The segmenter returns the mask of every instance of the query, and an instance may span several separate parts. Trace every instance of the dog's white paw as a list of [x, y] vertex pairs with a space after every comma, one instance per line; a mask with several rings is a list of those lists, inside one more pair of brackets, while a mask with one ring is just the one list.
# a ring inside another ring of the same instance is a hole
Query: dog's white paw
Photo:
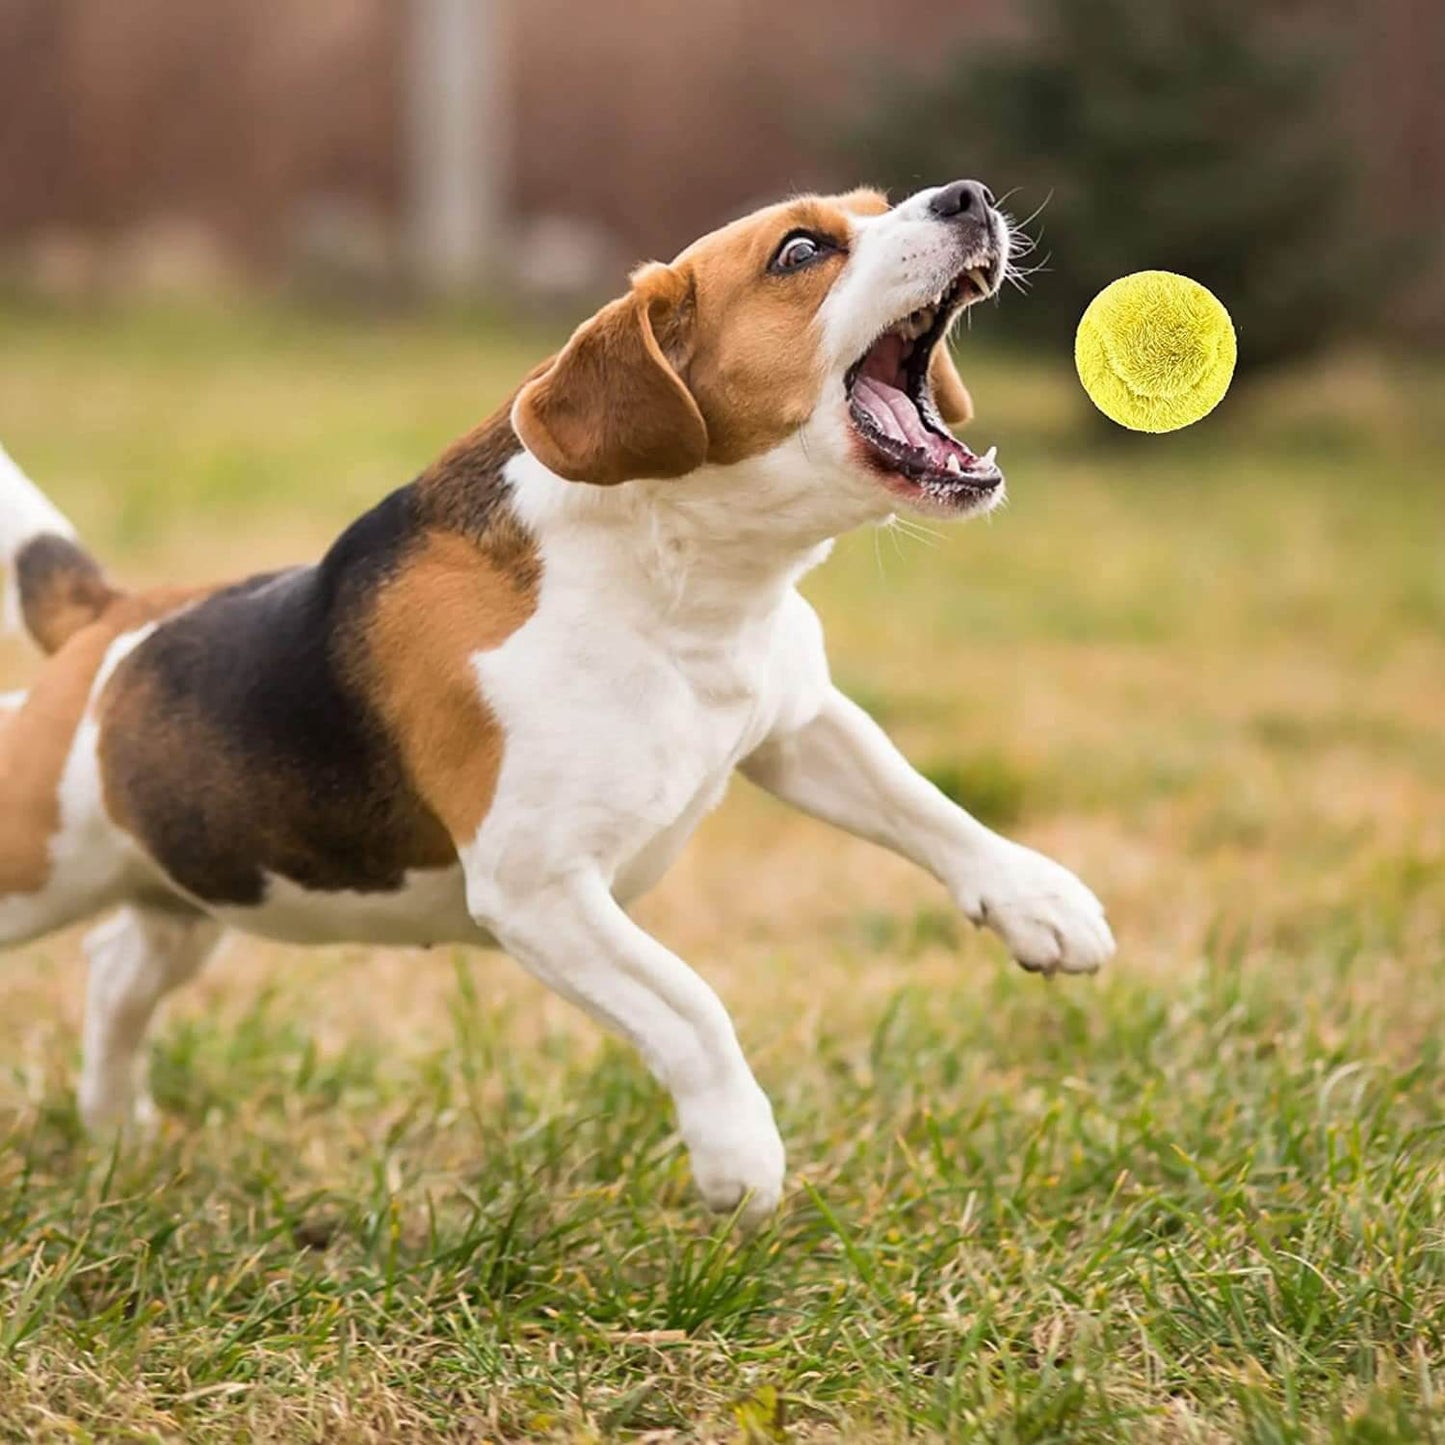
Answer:
[[679, 1107], [679, 1123], [689, 1150], [694, 1179], [707, 1206], [717, 1213], [731, 1213], [743, 1204], [740, 1222], [746, 1229], [759, 1226], [776, 1210], [782, 1195], [785, 1172], [785, 1150], [768, 1099], [754, 1083], [745, 1089], [718, 1093]]
[[960, 906], [971, 920], [996, 932], [1017, 962], [1027, 970], [1044, 974], [1096, 972], [1113, 954], [1116, 947], [1100, 901], [1074, 874], [1048, 857], [1020, 845], [1000, 839], [999, 851], [984, 868], [976, 869], [961, 893]]

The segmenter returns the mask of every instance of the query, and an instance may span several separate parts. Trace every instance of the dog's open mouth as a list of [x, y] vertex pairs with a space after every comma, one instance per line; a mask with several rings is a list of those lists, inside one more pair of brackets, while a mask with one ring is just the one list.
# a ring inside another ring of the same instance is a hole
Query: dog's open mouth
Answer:
[[988, 268], [975, 266], [962, 271], [935, 301], [910, 313], [883, 333], [845, 375], [850, 418], [870, 461], [890, 489], [911, 501], [951, 511], [967, 510], [991, 498], [1003, 481], [994, 459], [994, 447], [980, 456], [955, 438], [940, 417], [933, 396], [928, 371], [935, 347], [943, 340], [957, 312], [992, 291]]

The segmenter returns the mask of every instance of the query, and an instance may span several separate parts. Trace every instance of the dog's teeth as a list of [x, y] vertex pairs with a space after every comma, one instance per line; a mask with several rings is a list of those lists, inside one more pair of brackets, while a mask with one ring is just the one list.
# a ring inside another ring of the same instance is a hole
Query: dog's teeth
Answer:
[[927, 333], [934, 323], [935, 313], [932, 308], [925, 307], [912, 312], [898, 328], [907, 340], [915, 340]]
[[997, 451], [996, 445], [992, 445], [979, 459], [979, 463], [983, 466], [992, 467], [996, 465], [995, 459]]
[[970, 269], [967, 273], [971, 282], [982, 294], [987, 295], [989, 290], [988, 276], [983, 268], [975, 267]]
[[896, 324], [891, 330], [906, 341], [915, 341], [929, 332], [933, 327], [937, 318], [937, 305], [930, 305], [915, 310]]
[[952, 473], [961, 475], [962, 471], [962, 465], [957, 453], [950, 453], [947, 459], [946, 466], [948, 471]]

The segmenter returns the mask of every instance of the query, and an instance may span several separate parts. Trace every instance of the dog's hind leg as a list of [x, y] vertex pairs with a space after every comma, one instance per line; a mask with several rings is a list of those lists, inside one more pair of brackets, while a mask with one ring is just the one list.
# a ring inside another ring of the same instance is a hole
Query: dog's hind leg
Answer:
[[195, 975], [216, 946], [222, 930], [217, 922], [199, 913], [175, 913], [127, 906], [89, 932], [84, 945], [89, 964], [79, 1101], [81, 1119], [93, 1134], [152, 1127], [156, 1112], [146, 1084], [145, 1034], [156, 1010], [165, 995]]

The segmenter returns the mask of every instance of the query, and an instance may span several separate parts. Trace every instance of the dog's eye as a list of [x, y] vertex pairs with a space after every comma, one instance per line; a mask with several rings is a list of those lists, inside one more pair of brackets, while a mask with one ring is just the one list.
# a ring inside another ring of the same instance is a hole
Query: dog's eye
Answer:
[[797, 270], [820, 258], [827, 250], [836, 249], [828, 239], [804, 231], [786, 236], [775, 254], [768, 269], [775, 274], [783, 274]]

